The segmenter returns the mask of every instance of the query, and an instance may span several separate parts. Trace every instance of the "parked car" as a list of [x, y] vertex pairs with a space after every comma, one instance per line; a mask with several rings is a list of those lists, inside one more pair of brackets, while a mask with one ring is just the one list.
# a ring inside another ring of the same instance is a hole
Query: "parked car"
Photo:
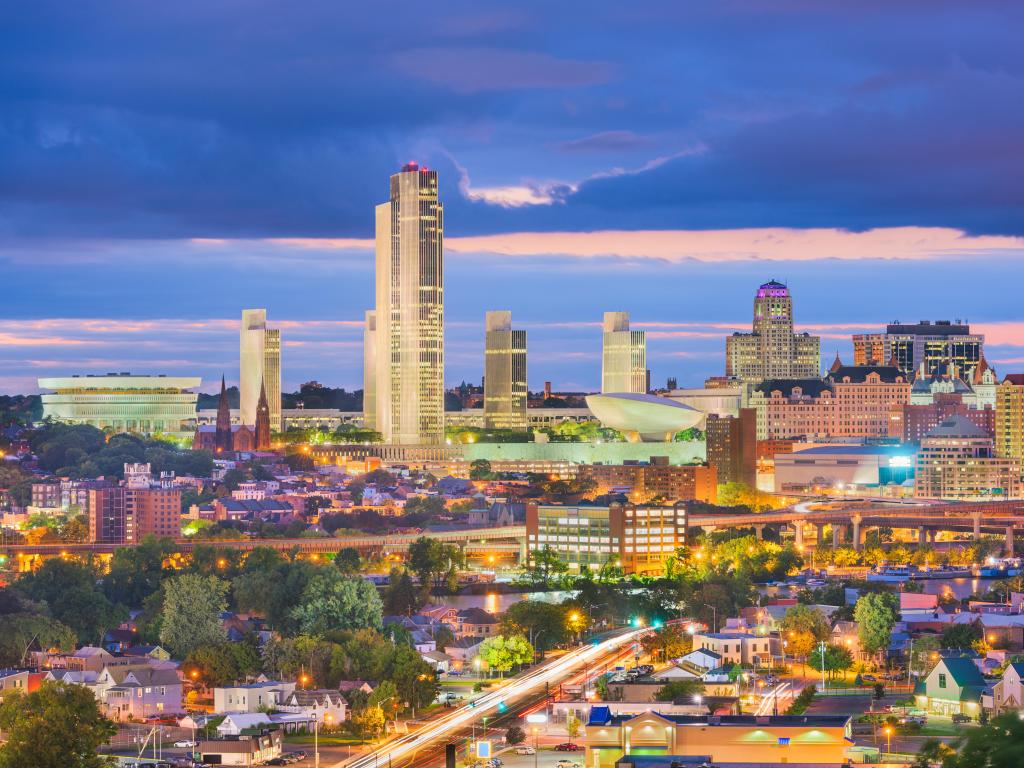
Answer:
[[580, 768], [580, 763], [566, 759], [561, 759], [556, 764], [556, 768]]
[[536, 754], [536, 749], [532, 746], [520, 746], [515, 748], [515, 754], [520, 755], [532, 755]]
[[570, 752], [583, 751], [585, 747], [572, 742], [566, 742], [558, 744], [554, 748], [555, 751], [564, 752]]
[[952, 722], [955, 724], [962, 724], [971, 722], [972, 718], [968, 715], [960, 713], [952, 714]]
[[872, 683], [878, 682], [878, 678], [874, 675], [870, 674], [862, 674], [861, 679], [863, 682]]
[[192, 748], [196, 747], [196, 741], [186, 739], [184, 740], [175, 741], [174, 746], [177, 748]]
[[903, 725], [915, 725], [924, 726], [927, 722], [927, 718], [922, 716], [910, 715], [899, 717], [898, 724]]
[[278, 758], [273, 758], [267, 761], [264, 765], [273, 766], [280, 766], [287, 765], [289, 762], [282, 757], [276, 757]]

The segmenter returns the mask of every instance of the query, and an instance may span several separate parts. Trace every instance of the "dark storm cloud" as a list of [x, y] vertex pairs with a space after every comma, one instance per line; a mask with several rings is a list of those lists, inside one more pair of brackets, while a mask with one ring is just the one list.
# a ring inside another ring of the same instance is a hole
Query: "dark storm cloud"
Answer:
[[[465, 232], [616, 227], [870, 226], [931, 224], [1000, 233], [1021, 231], [1024, 110], [1021, 51], [1015, 30], [1024, 26], [1024, 9], [1014, 4], [745, 2], [624, 4], [595, 1], [584, 14], [571, 5], [523, 2], [512, 10], [482, 9], [478, 3], [441, 3], [427, 12], [411, 3], [190, 2], [167, 4], [44, 2], [8, 4], [0, 14], [0, 233], [135, 236], [366, 236], [388, 172], [413, 155], [443, 169], [451, 209]], [[577, 191], [515, 208], [456, 199], [458, 174], [449, 157], [465, 167], [479, 189], [537, 185]], [[706, 151], [658, 163], [696, 145]]]

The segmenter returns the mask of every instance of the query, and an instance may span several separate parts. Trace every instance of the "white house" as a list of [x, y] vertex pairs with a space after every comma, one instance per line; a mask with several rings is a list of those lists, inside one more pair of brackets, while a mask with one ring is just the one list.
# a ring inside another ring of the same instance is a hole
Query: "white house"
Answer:
[[772, 655], [770, 637], [740, 633], [698, 633], [693, 636], [693, 648], [712, 651], [720, 656], [722, 664], [746, 664], [755, 666], [770, 663]]
[[338, 690], [317, 689], [319, 690], [295, 690], [277, 707], [278, 711], [305, 715], [311, 720], [316, 720], [321, 726], [342, 723], [347, 719], [347, 702]]
[[220, 736], [239, 736], [243, 730], [270, 726], [272, 721], [269, 715], [265, 713], [238, 713], [236, 714], [228, 714], [216, 729]]
[[282, 702], [294, 691], [296, 686], [294, 682], [263, 681], [254, 683], [214, 689], [214, 713], [219, 715], [237, 713], [254, 713], [275, 707]]
[[993, 707], [996, 712], [1024, 709], [1024, 686], [1021, 681], [1024, 677], [1024, 662], [1015, 662], [1007, 665], [1001, 680], [996, 683], [993, 690]]
[[686, 679], [699, 679], [700, 675], [690, 669], [675, 665], [672, 665], [651, 675], [654, 680], [668, 681]]

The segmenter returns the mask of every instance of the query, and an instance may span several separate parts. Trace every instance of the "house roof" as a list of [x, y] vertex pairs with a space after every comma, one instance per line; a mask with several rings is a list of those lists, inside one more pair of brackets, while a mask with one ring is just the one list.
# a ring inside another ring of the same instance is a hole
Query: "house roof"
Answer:
[[474, 637], [470, 636], [457, 639], [453, 642], [446, 645], [446, 648], [471, 649], [483, 643], [484, 638], [480, 637]]
[[458, 611], [459, 620], [463, 623], [478, 625], [489, 625], [498, 623], [498, 619], [492, 614], [481, 608], [476, 607], [472, 607]]
[[[709, 727], [762, 725], [771, 726], [842, 728], [852, 719], [849, 715], [769, 715], [765, 716], [753, 715], [725, 715], [719, 716], [666, 714], [655, 712], [634, 713], [613, 715], [608, 707], [592, 707], [588, 725], [620, 725], [639, 718], [652, 716], [680, 725], [696, 725]], [[607, 710], [597, 713], [606, 719], [595, 721], [595, 710]]]
[[898, 367], [892, 366], [873, 365], [855, 366], [840, 365], [839, 368], [831, 368], [828, 376], [834, 383], [843, 383], [843, 378], [849, 378], [852, 383], [864, 383], [870, 374], [877, 374], [881, 381], [885, 383], [895, 383], [899, 378], [907, 382], [907, 376]]
[[982, 690], [985, 686], [985, 680], [977, 666], [971, 659], [963, 657], [945, 657], [940, 659], [936, 669], [944, 668], [960, 688], [968, 687]]
[[824, 392], [832, 389], [830, 383], [820, 379], [772, 379], [764, 381], [754, 389], [769, 398], [774, 391], [779, 391], [785, 397], [791, 397], [794, 388], [800, 388], [803, 396], [818, 397]]
[[333, 706], [337, 706], [342, 703], [344, 699], [338, 690], [320, 689], [313, 690], [295, 690], [288, 699], [288, 703], [294, 705], [307, 707], [322, 703], [326, 698]]
[[956, 414], [944, 420], [926, 434], [925, 438], [952, 438], [956, 437], [971, 438], [987, 438], [991, 437], [987, 432], [962, 415]]

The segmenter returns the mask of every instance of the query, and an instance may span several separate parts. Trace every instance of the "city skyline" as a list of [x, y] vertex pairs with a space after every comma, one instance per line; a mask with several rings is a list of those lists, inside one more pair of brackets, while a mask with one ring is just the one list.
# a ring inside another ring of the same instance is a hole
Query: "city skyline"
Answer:
[[[0, 122], [0, 270], [6, 289], [0, 312], [0, 392], [33, 392], [36, 377], [117, 370], [203, 376], [205, 391], [214, 391], [231, 349], [231, 319], [246, 306], [262, 306], [284, 321], [285, 390], [311, 378], [355, 390], [361, 386], [361, 321], [373, 288], [373, 213], [383, 179], [413, 158], [437, 171], [446, 210], [446, 384], [480, 380], [485, 310], [504, 305], [531, 334], [530, 388], [598, 389], [601, 351], [591, 332], [608, 307], [630, 312], [635, 328], [647, 332], [652, 383], [700, 381], [724, 368], [720, 336], [749, 328], [749, 291], [773, 278], [788, 283], [798, 297], [797, 330], [822, 335], [822, 359], [853, 359], [846, 332], [875, 333], [894, 320], [967, 318], [988, 337], [989, 361], [1003, 373], [1024, 364], [1024, 325], [1017, 325], [1015, 285], [1024, 277], [1019, 143], [1024, 117], [1018, 94], [1024, 63], [1011, 30], [1024, 9], [936, 6], [923, 15], [911, 6], [805, 7], [736, 4], [727, 9], [673, 4], [637, 9], [596, 2], [585, 20], [563, 8], [493, 10], [452, 2], [421, 23], [391, 14], [313, 3], [283, 19], [256, 10], [242, 23], [227, 5], [166, 8], [159, 20], [128, 6], [118, 13], [87, 3], [74, 23], [43, 2], [16, 15], [0, 31], [0, 71], [12, 74], [0, 102], [15, 119]], [[238, 34], [228, 48], [212, 30]], [[169, 78], [165, 62], [188, 61]]]

